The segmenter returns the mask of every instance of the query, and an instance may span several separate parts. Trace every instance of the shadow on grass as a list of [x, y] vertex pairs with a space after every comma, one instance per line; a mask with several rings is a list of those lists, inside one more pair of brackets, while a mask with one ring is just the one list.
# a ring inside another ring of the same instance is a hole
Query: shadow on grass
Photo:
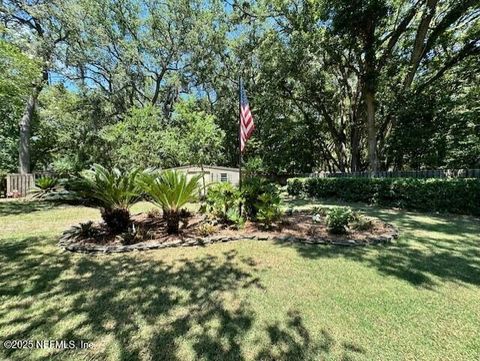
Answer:
[[0, 202], [0, 216], [17, 215], [30, 213], [39, 211], [43, 211], [52, 209], [58, 206], [60, 204], [58, 203], [29, 200], [22, 201], [4, 201]]
[[[398, 227], [400, 232], [400, 238], [388, 246], [373, 246], [362, 248], [345, 248], [334, 246], [328, 247], [302, 246], [294, 244], [281, 244], [295, 247], [302, 256], [309, 258], [328, 258], [341, 257], [364, 263], [386, 275], [393, 276], [419, 287], [432, 288], [439, 282], [450, 281], [480, 286], [480, 220], [473, 217], [432, 214], [423, 214], [399, 210], [385, 209], [358, 204], [348, 204], [353, 208], [362, 211], [368, 215], [377, 217]], [[293, 204], [300, 206], [308, 205], [308, 201], [296, 200]], [[327, 201], [327, 205], [337, 205]]]
[[[187, 358], [207, 360], [315, 360], [325, 358], [331, 351], [335, 341], [327, 330], [322, 330], [321, 337], [312, 338], [299, 312], [292, 309], [281, 321], [262, 326], [255, 323], [256, 313], [249, 304], [237, 295], [241, 290], [264, 291], [254, 259], [238, 256], [234, 249], [216, 256], [205, 254], [192, 259], [179, 259], [167, 262], [156, 259], [149, 255], [126, 255], [98, 257], [75, 255], [52, 250], [51, 241], [41, 238], [29, 238], [21, 240], [5, 240], [0, 243], [0, 263], [4, 265], [0, 278], [0, 299], [9, 301], [0, 306], [0, 328], [3, 339], [43, 339], [82, 340], [96, 343], [95, 351], [64, 350], [0, 350], [0, 358], [47, 360], [72, 358], [131, 360], [149, 359], [162, 360], [182, 360]], [[346, 359], [351, 359], [357, 354], [365, 352], [360, 346], [336, 341]], [[250, 350], [245, 350], [244, 343], [251, 331], [259, 338], [253, 345], [258, 345], [253, 357]]]

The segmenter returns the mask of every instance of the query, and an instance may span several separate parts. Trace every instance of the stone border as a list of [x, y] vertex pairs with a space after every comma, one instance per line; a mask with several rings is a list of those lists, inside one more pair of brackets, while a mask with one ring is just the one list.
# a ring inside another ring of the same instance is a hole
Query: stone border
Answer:
[[142, 242], [130, 245], [96, 245], [61, 241], [57, 244], [66, 251], [81, 253], [122, 253], [136, 251], [143, 251], [168, 248], [182, 247], [205, 246], [211, 244], [243, 240], [271, 241], [296, 243], [305, 244], [326, 244], [342, 246], [362, 246], [389, 243], [398, 237], [399, 233], [396, 227], [387, 223], [388, 231], [378, 236], [368, 238], [364, 241], [360, 241], [352, 239], [338, 240], [333, 240], [325, 238], [301, 238], [290, 236], [264, 236], [248, 235], [207, 237], [203, 238], [188, 238], [171, 242]]

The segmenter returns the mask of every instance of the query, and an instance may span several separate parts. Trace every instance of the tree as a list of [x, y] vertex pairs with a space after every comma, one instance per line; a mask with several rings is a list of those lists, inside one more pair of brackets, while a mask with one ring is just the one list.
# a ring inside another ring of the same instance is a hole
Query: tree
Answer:
[[194, 176], [188, 179], [186, 174], [176, 172], [168, 169], [160, 174], [154, 173], [144, 173], [140, 179], [140, 183], [142, 187], [155, 204], [162, 208], [163, 212], [163, 216], [167, 224], [167, 232], [170, 234], [177, 234], [179, 231], [179, 224], [181, 211], [186, 204], [195, 200], [200, 176]]
[[31, 55], [40, 63], [39, 72], [32, 81], [30, 94], [25, 103], [24, 110], [19, 121], [19, 173], [29, 173], [31, 169], [31, 158], [30, 139], [35, 110], [41, 91], [48, 82], [49, 72], [55, 62], [57, 47], [68, 37], [68, 28], [63, 26], [70, 21], [63, 21], [63, 17], [67, 15], [67, 0], [41, 1], [32, 2], [25, 0], [14, 1], [6, 0], [0, 4], [0, 18], [6, 25], [7, 29], [12, 30], [6, 34], [10, 41], [24, 43], [28, 41], [31, 45]]
[[142, 191], [139, 187], [138, 183], [138, 179], [141, 174], [138, 168], [123, 172], [116, 168], [107, 169], [97, 164], [90, 169], [81, 173], [82, 180], [74, 184], [75, 189], [79, 194], [81, 198], [85, 200], [91, 205], [100, 208], [102, 218], [111, 231], [115, 233], [120, 233], [126, 231], [131, 222], [129, 209], [133, 204], [139, 200]]
[[22, 107], [29, 95], [30, 86], [31, 82], [38, 70], [38, 64], [21, 51], [17, 46], [8, 43], [0, 39], [0, 68], [3, 70], [0, 74], [0, 145], [0, 170], [12, 172], [16, 169], [16, 163], [14, 154], [18, 153], [18, 134], [17, 121], [22, 111]]
[[187, 150], [188, 163], [200, 166], [202, 173], [203, 194], [206, 194], [206, 188], [204, 170], [204, 165], [212, 165], [217, 163], [222, 159], [223, 143], [225, 134], [215, 123], [215, 117], [198, 108], [198, 106], [192, 98], [188, 100], [177, 103], [175, 110], [175, 117], [181, 125], [181, 134], [183, 134], [183, 141]]
[[133, 164], [141, 168], [156, 168], [164, 165], [164, 162], [160, 155], [163, 147], [162, 136], [162, 117], [159, 109], [151, 105], [148, 105], [142, 108], [131, 108], [124, 119], [112, 125], [108, 125], [101, 130], [102, 137], [107, 142], [111, 157], [111, 162], [122, 169], [127, 169]]
[[[39, 128], [45, 130], [35, 136], [38, 140], [50, 141], [50, 149], [44, 150], [43, 154], [51, 154], [51, 163], [49, 167], [54, 171], [62, 175], [72, 175], [89, 168], [96, 163], [106, 166], [112, 166], [113, 151], [104, 137], [104, 130], [116, 122], [115, 118], [110, 116], [112, 109], [110, 103], [95, 91], [87, 92], [73, 92], [61, 85], [46, 87], [39, 99]], [[122, 146], [123, 142], [117, 145]]]

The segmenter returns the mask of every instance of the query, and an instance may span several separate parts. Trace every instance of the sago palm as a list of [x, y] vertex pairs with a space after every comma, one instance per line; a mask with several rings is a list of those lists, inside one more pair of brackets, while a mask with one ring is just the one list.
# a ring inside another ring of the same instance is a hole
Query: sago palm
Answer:
[[43, 176], [36, 180], [34, 189], [30, 193], [33, 198], [42, 199], [46, 198], [50, 195], [54, 194], [59, 184], [59, 182], [57, 178], [47, 176]]
[[180, 213], [182, 209], [186, 204], [195, 200], [198, 194], [198, 183], [201, 177], [200, 175], [191, 177], [189, 180], [185, 174], [169, 170], [159, 174], [154, 172], [144, 173], [140, 179], [140, 183], [142, 188], [148, 195], [155, 204], [162, 208], [163, 212], [163, 216], [167, 224], [167, 232], [170, 234], [178, 233], [179, 229]]
[[110, 229], [116, 233], [122, 232], [126, 230], [130, 223], [130, 214], [129, 209], [133, 204], [139, 200], [141, 193], [136, 177], [140, 174], [139, 170], [133, 170], [122, 173], [119, 169], [115, 168], [109, 170], [100, 165], [96, 164], [90, 169], [81, 173], [82, 180], [76, 187], [79, 194], [93, 206], [100, 208], [102, 218]]

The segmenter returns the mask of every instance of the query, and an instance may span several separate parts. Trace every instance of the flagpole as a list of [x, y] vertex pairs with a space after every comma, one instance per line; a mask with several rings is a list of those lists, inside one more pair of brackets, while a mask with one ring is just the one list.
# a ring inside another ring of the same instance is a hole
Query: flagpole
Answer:
[[241, 145], [241, 96], [241, 92], [242, 80], [240, 75], [239, 78], [239, 108], [238, 106], [239, 111], [238, 116], [239, 114], [238, 123], [238, 132], [239, 152], [239, 189], [241, 192], [242, 184], [242, 165], [243, 161]]

